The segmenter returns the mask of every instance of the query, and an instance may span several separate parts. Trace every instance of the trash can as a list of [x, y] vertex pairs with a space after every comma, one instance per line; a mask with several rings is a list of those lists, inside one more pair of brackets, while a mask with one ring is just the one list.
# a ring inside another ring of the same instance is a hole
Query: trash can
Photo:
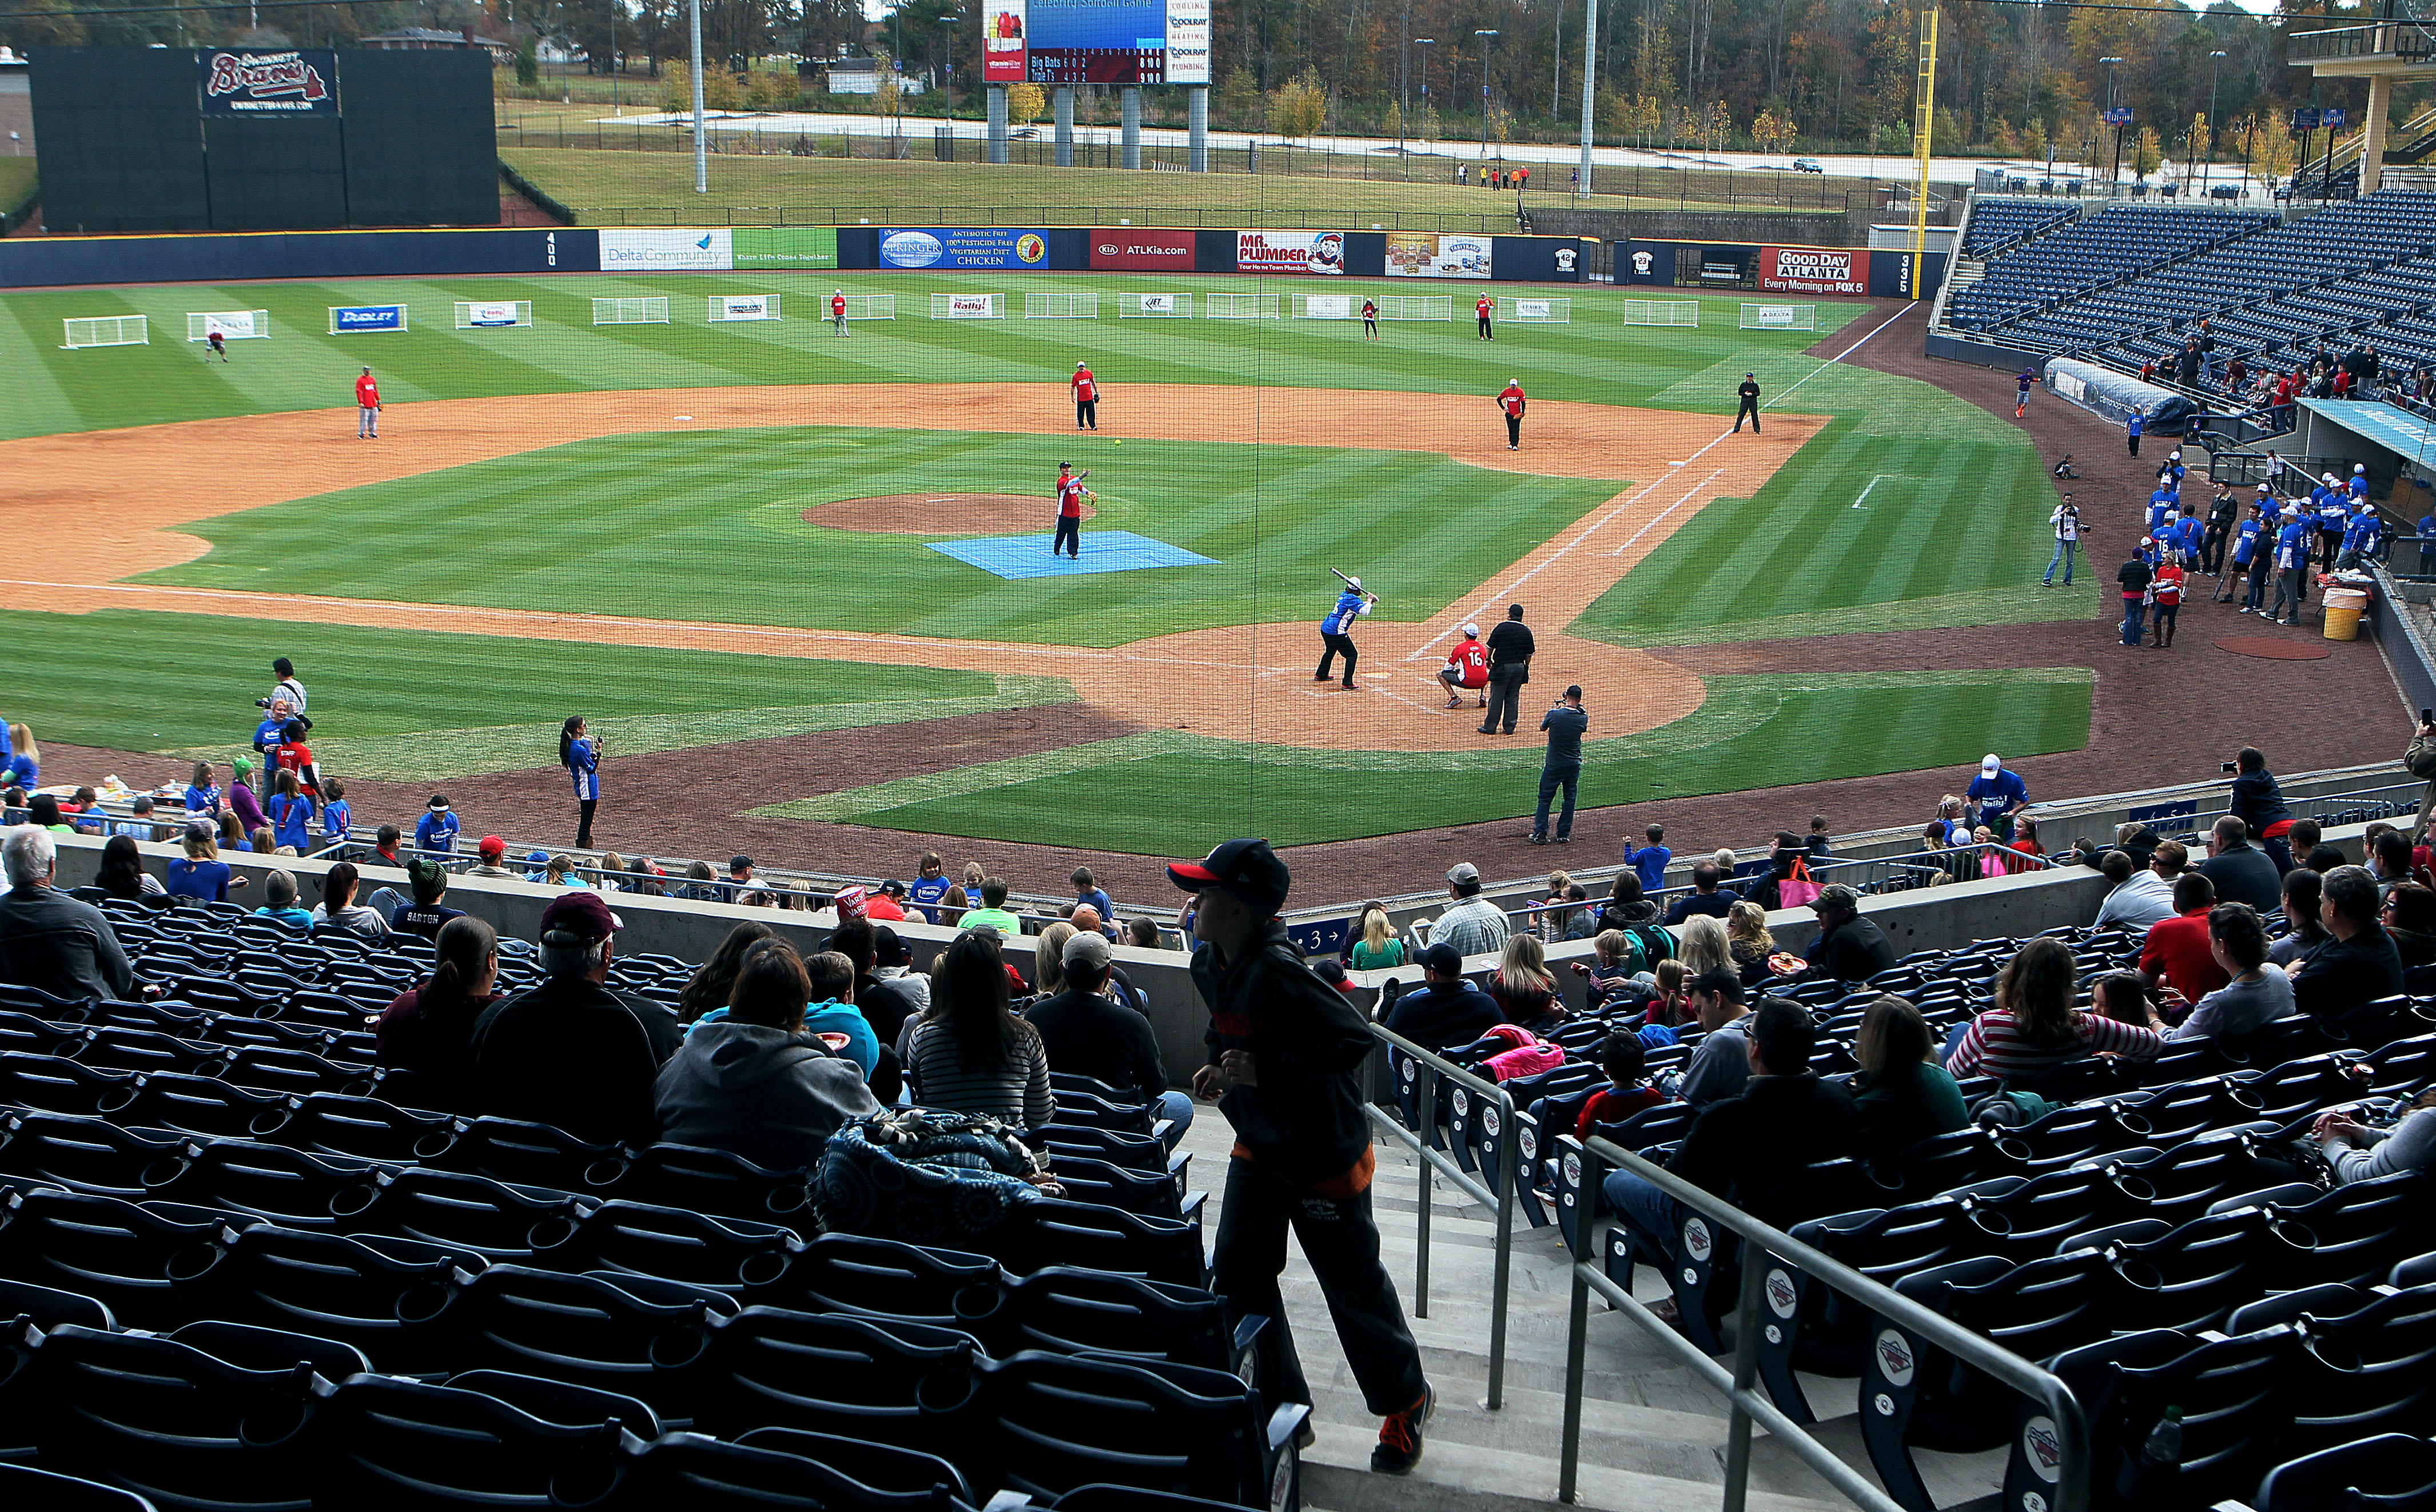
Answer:
[[2357, 639], [2360, 617], [2367, 605], [2369, 594], [2359, 589], [2333, 588], [2326, 592], [2323, 602], [2323, 637], [2329, 640], [2349, 641]]

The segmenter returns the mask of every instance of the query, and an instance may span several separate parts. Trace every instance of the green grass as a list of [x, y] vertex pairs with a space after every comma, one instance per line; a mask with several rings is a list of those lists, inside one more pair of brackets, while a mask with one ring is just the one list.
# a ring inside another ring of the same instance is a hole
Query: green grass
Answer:
[[[1513, 559], [1517, 542], [1548, 538], [1623, 485], [1478, 470], [1435, 454], [1138, 441], [1120, 451], [1102, 441], [1084, 445], [1101, 512], [1087, 530], [1127, 530], [1209, 556], [1219, 565], [1011, 582], [928, 548], [922, 536], [842, 531], [804, 522], [805, 508], [835, 499], [931, 492], [1013, 493], [1040, 498], [1036, 515], [1009, 533], [1047, 532], [1056, 464], [1079, 450], [1074, 438], [806, 428], [607, 437], [198, 523], [215, 546], [207, 557], [138, 581], [240, 588], [294, 582], [342, 597], [587, 611], [661, 618], [704, 618], [955, 637], [1110, 646], [1185, 629], [1305, 618], [1334, 563], [1358, 562], [1395, 619], [1423, 619]], [[695, 573], [669, 571], [671, 542], [719, 574], [715, 599]], [[430, 551], [430, 542], [487, 541], [481, 552]]]
[[0, 210], [12, 210], [37, 182], [37, 159], [31, 156], [0, 157]]
[[2040, 457], [2019, 430], [1992, 415], [1907, 380], [1841, 366], [1826, 370], [1786, 400], [1786, 408], [1826, 408], [1837, 416], [1752, 498], [1720, 499], [1705, 507], [1586, 611], [1575, 633], [1619, 645], [1647, 646], [2036, 620], [2070, 617], [2034, 586], [2045, 557], [2035, 555], [2055, 495]]
[[590, 648], [561, 642], [120, 611], [72, 616], [0, 610], [0, 635], [61, 666], [140, 675], [139, 695], [96, 698], [85, 678], [22, 678], [8, 692], [7, 714], [44, 740], [220, 760], [245, 750], [273, 680], [268, 662], [282, 653], [297, 661], [312, 698], [316, 753], [333, 773], [401, 780], [555, 766], [557, 731], [566, 716], [582, 713], [606, 733], [618, 756], [1073, 700], [1070, 688], [1056, 680], [767, 656], [626, 647]]
[[[1263, 148], [1264, 172], [1176, 173], [1112, 168], [722, 153], [711, 159], [709, 194], [694, 194], [689, 134], [659, 126], [596, 126], [597, 108], [533, 118], [500, 134], [502, 159], [577, 213], [583, 223], [620, 223], [613, 209], [668, 209], [675, 223], [753, 223], [757, 212], [814, 211], [821, 217], [935, 220], [959, 212], [986, 212], [988, 224], [1017, 224], [1035, 214], [1050, 224], [1109, 224], [1129, 216], [1138, 223], [1227, 227], [1269, 217], [1313, 224], [1341, 220], [1349, 231], [1418, 217], [1414, 229], [1438, 229], [1435, 217], [1465, 217], [1441, 229], [1511, 230], [1513, 195], [1449, 182], [1454, 162], [1473, 163], [1472, 149], [1459, 142], [1437, 145], [1455, 155], [1410, 158]], [[1819, 242], [1841, 240], [1846, 193], [1866, 194], [1869, 181], [1838, 180], [1831, 187], [1809, 176], [1600, 168], [1592, 208], [1623, 209], [1635, 198], [1720, 204], [1789, 198], [1787, 207], [1764, 206], [1772, 215], [1817, 215]], [[1528, 203], [1568, 206], [1565, 165], [1535, 164]], [[928, 157], [930, 122], [908, 120], [907, 130]], [[616, 148], [532, 146], [527, 144], [604, 139]], [[1244, 153], [1214, 153], [1224, 168], [1241, 168]]]
[[[1471, 341], [1469, 322], [1388, 324], [1389, 339], [1365, 343], [1356, 322], [1120, 320], [1105, 298], [1100, 321], [1021, 320], [1021, 290], [1241, 290], [1451, 294], [1462, 315], [1470, 288], [1397, 280], [1157, 278], [1113, 272], [1025, 282], [1025, 275], [744, 274], [395, 280], [31, 291], [0, 296], [0, 438], [285, 410], [345, 408], [359, 366], [374, 365], [386, 402], [582, 391], [771, 383], [821, 385], [998, 380], [1038, 382], [1052, 406], [1076, 358], [1089, 358], [1109, 387], [1108, 417], [1121, 426], [1126, 383], [1169, 382], [1490, 394], [1518, 375], [1534, 397], [1731, 411], [1733, 383], [1749, 367], [1775, 391], [1818, 367], [1801, 350], [1860, 311], [1857, 305], [1819, 304], [1820, 334], [1736, 330], [1737, 301], [1707, 299], [1698, 331], [1624, 326], [1620, 296], [1606, 287], [1576, 289], [1571, 326], [1506, 327], [1493, 345]], [[205, 364], [183, 338], [188, 311], [267, 308], [272, 338], [231, 343], [231, 362]], [[129, 313], [151, 317], [151, 346], [61, 351], [61, 318]], [[862, 322], [847, 341], [828, 337], [817, 304], [835, 287], [896, 295], [898, 320]], [[411, 328], [403, 334], [327, 336], [329, 305], [408, 303]], [[706, 295], [783, 291], [792, 319], [780, 322], [706, 324]], [[931, 291], [1009, 290], [1010, 318], [1000, 322], [927, 319]], [[461, 332], [452, 328], [455, 300], [531, 300], [534, 327]], [[668, 296], [671, 324], [593, 327], [593, 296]], [[866, 399], [807, 397], [806, 421], [885, 424]], [[1307, 440], [1325, 408], [1278, 416], [1278, 440]]]
[[[1192, 854], [1231, 835], [1262, 834], [1278, 844], [1307, 844], [1532, 814], [1541, 756], [1536, 740], [1452, 753], [1362, 753], [1257, 749], [1170, 731], [768, 806], [757, 815], [1147, 854]], [[2080, 669], [1713, 678], [1702, 708], [1679, 721], [1632, 737], [1586, 742], [1581, 805], [1592, 807], [1969, 763], [1989, 748], [2031, 755], [2076, 749], [2087, 740], [2092, 673]], [[1114, 799], [1077, 802], [1080, 793]]]

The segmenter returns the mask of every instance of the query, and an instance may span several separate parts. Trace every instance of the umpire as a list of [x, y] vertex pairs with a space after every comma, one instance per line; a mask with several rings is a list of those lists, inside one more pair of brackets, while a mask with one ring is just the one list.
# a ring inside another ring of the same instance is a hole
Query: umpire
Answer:
[[1236, 1134], [1215, 1243], [1213, 1288], [1224, 1299], [1230, 1329], [1251, 1314], [1271, 1320], [1257, 1335], [1258, 1377], [1273, 1401], [1308, 1403], [1312, 1399], [1279, 1289], [1288, 1230], [1292, 1229], [1327, 1301], [1342, 1347], [1369, 1411], [1385, 1420], [1370, 1461], [1373, 1471], [1401, 1475], [1421, 1458], [1421, 1433], [1435, 1400], [1392, 1280], [1382, 1264], [1370, 1190], [1376, 1166], [1357, 1077], [1375, 1042], [1361, 1012], [1312, 972], [1276, 917], [1290, 889], [1290, 874], [1264, 839], [1224, 842], [1203, 860], [1173, 862], [1167, 872], [1177, 887], [1197, 894], [1192, 978], [1209, 1009], [1209, 1061], [1192, 1078], [1195, 1096], [1214, 1099]]
[[1734, 425], [1734, 432], [1739, 433], [1744, 418], [1749, 417], [1754, 434], [1758, 434], [1760, 429], [1758, 404], [1760, 390], [1755, 380], [1755, 374], [1747, 372], [1744, 380], [1737, 390], [1739, 404]]
[[1533, 634], [1522, 621], [1523, 606], [1518, 603], [1509, 606], [1508, 618], [1491, 630], [1487, 644], [1490, 658], [1488, 712], [1477, 733], [1495, 734], [1502, 719], [1503, 734], [1513, 735], [1518, 721], [1520, 689], [1528, 680], [1528, 664], [1536, 650]]

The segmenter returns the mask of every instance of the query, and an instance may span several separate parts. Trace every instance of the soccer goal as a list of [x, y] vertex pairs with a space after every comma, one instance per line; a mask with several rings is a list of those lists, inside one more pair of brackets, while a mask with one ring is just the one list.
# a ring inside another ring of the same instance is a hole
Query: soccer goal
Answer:
[[1063, 319], [1094, 320], [1098, 318], [1098, 294], [1094, 292], [1035, 292], [1026, 289], [1023, 300], [1023, 319]]
[[1700, 304], [1696, 301], [1627, 299], [1622, 301], [1623, 323], [1627, 326], [1670, 326], [1697, 328]]
[[783, 321], [781, 296], [777, 294], [757, 295], [715, 295], [707, 297], [707, 320], [711, 322], [769, 321]]
[[1498, 302], [1502, 318], [1513, 323], [1539, 323], [1570, 324], [1573, 303], [1571, 298], [1533, 298], [1501, 297]]
[[892, 294], [850, 294], [845, 296], [848, 322], [870, 320], [877, 321], [896, 319], [896, 296]]
[[1189, 292], [1180, 294], [1126, 292], [1118, 295], [1118, 318], [1191, 319], [1193, 314], [1192, 295]]
[[267, 339], [269, 335], [267, 310], [190, 312], [187, 316], [187, 341], [192, 342], [206, 341], [216, 329], [224, 339]]
[[669, 301], [665, 296], [593, 298], [591, 302], [594, 326], [657, 323], [664, 324], [670, 322]]
[[1291, 295], [1294, 300], [1293, 318], [1299, 320], [1348, 320], [1356, 318], [1358, 306], [1354, 296], [1344, 294]]
[[1203, 296], [1205, 316], [1209, 319], [1281, 319], [1281, 296], [1274, 293], [1210, 292]]
[[1453, 297], [1441, 295], [1384, 295], [1378, 300], [1380, 320], [1393, 322], [1449, 322], [1453, 320]]
[[63, 319], [63, 349], [138, 345], [148, 345], [148, 319], [141, 314], [105, 317]]
[[454, 302], [454, 322], [456, 329], [529, 327], [534, 324], [530, 301], [495, 301], [491, 302]]
[[1004, 318], [1001, 294], [996, 292], [983, 293], [956, 293], [935, 292], [931, 295], [930, 315], [931, 319], [967, 319], [997, 320]]
[[1740, 328], [1816, 331], [1816, 305], [1742, 303], [1740, 306]]

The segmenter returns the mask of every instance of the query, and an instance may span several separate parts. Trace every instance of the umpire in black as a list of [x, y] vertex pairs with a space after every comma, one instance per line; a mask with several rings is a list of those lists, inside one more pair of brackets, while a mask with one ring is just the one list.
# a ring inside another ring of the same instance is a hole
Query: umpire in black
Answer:
[[1488, 710], [1478, 733], [1496, 734], [1502, 719], [1503, 734], [1514, 734], [1519, 717], [1520, 689], [1528, 680], [1528, 664], [1536, 650], [1533, 634], [1522, 621], [1523, 606], [1518, 603], [1509, 606], [1508, 618], [1492, 629], [1486, 643], [1490, 658]]
[[1192, 977], [1210, 1011], [1209, 1061], [1192, 1079], [1195, 1096], [1216, 1099], [1237, 1139], [1227, 1171], [1214, 1255], [1214, 1289], [1224, 1299], [1230, 1329], [1254, 1314], [1271, 1320], [1257, 1335], [1259, 1378], [1274, 1401], [1309, 1403], [1311, 1395], [1278, 1287], [1290, 1226], [1313, 1269], [1368, 1409], [1385, 1419], [1370, 1466], [1377, 1471], [1402, 1475], [1421, 1457], [1421, 1432], [1435, 1401], [1394, 1286], [1382, 1262], [1370, 1195], [1375, 1160], [1357, 1076], [1374, 1043], [1362, 1013], [1309, 968], [1276, 918], [1290, 888], [1290, 874], [1263, 839], [1222, 843], [1203, 860], [1172, 863], [1167, 872], [1178, 887], [1197, 893]]
[[1754, 434], [1758, 434], [1760, 429], [1758, 404], [1760, 391], [1753, 373], [1747, 373], [1744, 380], [1737, 390], [1739, 404], [1734, 425], [1735, 433], [1739, 433], [1744, 418], [1749, 417]]

